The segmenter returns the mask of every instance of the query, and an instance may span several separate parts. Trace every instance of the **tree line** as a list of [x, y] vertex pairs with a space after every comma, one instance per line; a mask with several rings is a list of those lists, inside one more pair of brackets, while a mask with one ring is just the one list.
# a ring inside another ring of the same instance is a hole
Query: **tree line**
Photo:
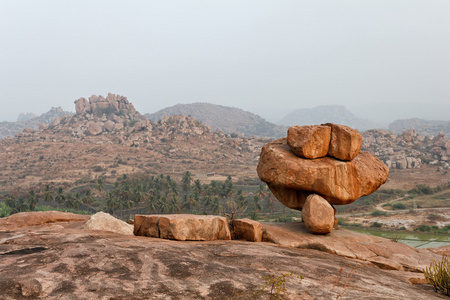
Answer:
[[208, 183], [203, 183], [198, 179], [194, 180], [191, 172], [186, 171], [180, 181], [176, 181], [169, 176], [161, 174], [156, 176], [145, 174], [124, 175], [116, 180], [113, 184], [107, 184], [103, 178], [99, 178], [87, 184], [68, 189], [61, 187], [54, 187], [50, 184], [45, 184], [39, 191], [33, 188], [23, 194], [16, 190], [6, 195], [4, 202], [10, 209], [12, 213], [37, 210], [38, 202], [59, 209], [68, 209], [83, 210], [92, 213], [99, 211], [106, 211], [115, 216], [121, 218], [131, 217], [135, 214], [183, 213], [198, 214], [220, 214], [231, 213], [256, 219], [262, 213], [271, 213], [285, 211], [285, 207], [275, 199], [264, 183], [251, 187], [251, 191], [244, 192], [241, 188], [236, 187], [229, 175], [225, 181], [212, 181]]

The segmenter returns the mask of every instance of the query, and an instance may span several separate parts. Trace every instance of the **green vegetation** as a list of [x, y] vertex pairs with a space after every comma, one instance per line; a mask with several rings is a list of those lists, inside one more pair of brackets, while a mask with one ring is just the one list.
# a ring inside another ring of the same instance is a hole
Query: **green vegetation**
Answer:
[[436, 292], [440, 293], [447, 296], [450, 296], [450, 265], [448, 257], [442, 256], [442, 261], [433, 261], [429, 267], [425, 268], [424, 273], [425, 277], [428, 281], [428, 282], [432, 284]]
[[290, 210], [276, 200], [265, 185], [260, 182], [256, 185], [245, 186], [244, 182], [240, 182], [243, 188], [237, 188], [229, 175], [225, 181], [212, 181], [206, 184], [192, 178], [190, 171], [184, 173], [181, 180], [177, 181], [166, 175], [153, 176], [146, 174], [123, 175], [113, 183], [106, 183], [102, 177], [92, 180], [79, 180], [74, 188], [69, 185], [63, 186], [53, 186], [49, 184], [43, 184], [28, 191], [20, 191], [16, 190], [6, 195], [4, 202], [10, 213], [38, 210], [39, 205], [61, 210], [83, 211], [89, 213], [95, 213], [99, 211], [106, 211], [118, 218], [127, 219], [135, 214], [164, 213], [216, 214], [224, 214], [255, 219], [263, 218], [268, 215], [286, 215]]

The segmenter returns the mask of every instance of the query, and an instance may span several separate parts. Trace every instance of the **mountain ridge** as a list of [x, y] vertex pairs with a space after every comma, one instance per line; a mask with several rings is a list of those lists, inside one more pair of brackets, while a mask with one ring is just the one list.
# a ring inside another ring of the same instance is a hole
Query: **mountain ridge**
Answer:
[[297, 125], [309, 125], [327, 123], [333, 123], [345, 125], [362, 131], [384, 127], [372, 121], [360, 118], [349, 111], [347, 109], [344, 105], [322, 105], [311, 108], [297, 109], [286, 115], [277, 124], [288, 126]]
[[260, 116], [250, 112], [238, 108], [225, 106], [203, 102], [197, 102], [189, 104], [178, 104], [174, 106], [168, 107], [151, 114], [150, 113], [144, 114], [148, 119], [154, 121], [159, 121], [163, 116], [186, 115], [198, 120], [208, 126], [210, 126], [213, 131], [219, 129], [226, 133], [240, 133], [246, 136], [251, 136], [280, 137], [286, 134], [287, 128], [283, 126], [277, 125], [269, 122]]

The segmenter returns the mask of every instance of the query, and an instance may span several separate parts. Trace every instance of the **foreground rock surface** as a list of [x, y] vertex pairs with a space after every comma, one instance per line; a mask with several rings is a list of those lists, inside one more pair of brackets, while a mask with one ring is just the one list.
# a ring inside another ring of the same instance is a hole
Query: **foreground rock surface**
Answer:
[[86, 223], [84, 227], [85, 230], [98, 230], [107, 231], [120, 234], [129, 235], [133, 235], [133, 225], [128, 224], [125, 222], [115, 218], [109, 214], [102, 212], [98, 212], [89, 219]]
[[[385, 257], [387, 261], [394, 259], [407, 270], [406, 266], [417, 268], [417, 258], [423, 265], [436, 255], [424, 250], [407, 249], [401, 244], [344, 230], [336, 230], [327, 236], [315, 236], [307, 232], [304, 224], [294, 223], [278, 225], [263, 224], [266, 238], [276, 236], [279, 245], [238, 241], [184, 242], [144, 237], [127, 236], [98, 231], [86, 231], [82, 229], [85, 222], [63, 222], [8, 230], [0, 225], [0, 285], [2, 289], [1, 299], [233, 299], [233, 291], [249, 291], [261, 288], [265, 283], [263, 276], [277, 276], [291, 272], [305, 277], [299, 285], [297, 278], [287, 278], [286, 287], [290, 294], [290, 299], [334, 299], [341, 296], [346, 299], [449, 299], [435, 293], [430, 285], [410, 283], [423, 281], [421, 273], [382, 269], [368, 260], [372, 257]], [[344, 282], [351, 274], [351, 279], [344, 289]]]
[[285, 188], [317, 193], [324, 197], [332, 204], [349, 204], [362, 196], [370, 194], [380, 187], [388, 178], [389, 170], [384, 163], [371, 154], [366, 152], [361, 152], [351, 161], [342, 161], [329, 157], [318, 158], [313, 160], [300, 158], [293, 153], [287, 143], [285, 137], [272, 142], [263, 147], [260, 158], [257, 170], [259, 176], [261, 180], [274, 186], [279, 186]]
[[176, 215], [135, 215], [134, 222], [134, 234], [140, 236], [145, 236], [184, 241], [188, 240], [193, 241], [231, 240], [231, 236], [227, 220], [225, 217], [206, 215], [174, 214]]

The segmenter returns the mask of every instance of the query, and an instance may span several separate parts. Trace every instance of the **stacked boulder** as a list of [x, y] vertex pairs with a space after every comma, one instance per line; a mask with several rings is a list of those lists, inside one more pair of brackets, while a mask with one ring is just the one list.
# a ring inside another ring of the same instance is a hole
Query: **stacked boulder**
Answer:
[[265, 145], [262, 149], [257, 171], [261, 180], [267, 183], [269, 188], [278, 200], [291, 209], [302, 210], [302, 217], [309, 231], [313, 233], [322, 234], [330, 233], [332, 229], [338, 223], [334, 216], [336, 211], [332, 205], [342, 205], [349, 204], [361, 197], [372, 193], [388, 180], [389, 170], [385, 164], [376, 157], [368, 152], [360, 151], [362, 143], [362, 136], [358, 131], [347, 126], [328, 123], [323, 125], [301, 126], [293, 126], [289, 128], [287, 138], [281, 138]]

